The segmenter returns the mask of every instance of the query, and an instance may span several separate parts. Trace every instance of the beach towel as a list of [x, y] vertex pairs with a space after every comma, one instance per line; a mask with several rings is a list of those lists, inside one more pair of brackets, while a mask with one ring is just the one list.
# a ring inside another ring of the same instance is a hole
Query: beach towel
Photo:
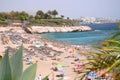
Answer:
[[61, 64], [57, 64], [57, 67], [58, 69], [63, 67], [62, 66]]
[[78, 64], [77, 69], [79, 69], [83, 68], [83, 65], [79, 65]]
[[63, 69], [58, 71], [62, 73], [63, 73], [63, 74], [67, 71]]
[[98, 76], [99, 75], [93, 72], [89, 72], [88, 77], [89, 78], [97, 78]]

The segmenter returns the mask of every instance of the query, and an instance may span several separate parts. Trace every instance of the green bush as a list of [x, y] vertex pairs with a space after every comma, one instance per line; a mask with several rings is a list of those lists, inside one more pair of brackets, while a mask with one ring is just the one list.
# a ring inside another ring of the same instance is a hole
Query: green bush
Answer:
[[9, 25], [9, 22], [5, 20], [6, 21], [1, 21], [0, 19], [0, 26], [5, 26]]
[[23, 47], [21, 46], [14, 55], [13, 54], [11, 58], [9, 58], [8, 53], [8, 48], [5, 52], [5, 54], [3, 58], [0, 62], [0, 80], [34, 80], [35, 79], [36, 71], [37, 64], [34, 64], [29, 67], [25, 70], [23, 72]]
[[7, 21], [3, 18], [0, 18], [0, 21]]
[[46, 26], [74, 26], [78, 25], [78, 27], [80, 23], [78, 23], [80, 22], [76, 20], [72, 20], [68, 19], [70, 20], [67, 19], [56, 18], [52, 19], [36, 19], [35, 21], [31, 22], [30, 21], [31, 25], [34, 24], [32, 25], [36, 24]]

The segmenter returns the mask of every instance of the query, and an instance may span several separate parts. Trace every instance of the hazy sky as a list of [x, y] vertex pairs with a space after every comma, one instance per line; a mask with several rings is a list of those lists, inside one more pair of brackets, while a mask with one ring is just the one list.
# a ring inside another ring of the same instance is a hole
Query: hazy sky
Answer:
[[28, 11], [32, 13], [34, 12], [34, 13], [38, 10], [42, 10], [46, 12], [46, 11], [51, 10], [52, 10], [56, 9], [59, 13], [60, 15], [62, 14], [66, 16], [64, 17], [79, 18], [81, 17], [79, 16], [88, 16], [93, 17], [91, 16], [100, 17], [105, 17], [116, 18], [120, 18], [120, 9], [119, 11], [120, 5], [120, 0], [0, 0], [0, 12], [1, 12], [5, 11], [4, 12], [8, 11], [7, 12], [12, 10], [17, 11]]

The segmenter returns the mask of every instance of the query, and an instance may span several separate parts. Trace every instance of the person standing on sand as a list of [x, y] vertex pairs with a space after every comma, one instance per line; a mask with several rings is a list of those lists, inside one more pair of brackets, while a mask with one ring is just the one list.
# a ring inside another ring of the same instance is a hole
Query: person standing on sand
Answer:
[[38, 79], [38, 80], [42, 80], [42, 78], [41, 74], [39, 74]]

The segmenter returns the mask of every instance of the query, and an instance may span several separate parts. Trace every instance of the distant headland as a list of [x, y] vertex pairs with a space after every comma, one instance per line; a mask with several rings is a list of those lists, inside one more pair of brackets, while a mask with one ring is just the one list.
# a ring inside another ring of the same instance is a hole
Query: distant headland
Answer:
[[42, 26], [78, 26], [80, 25], [79, 21], [78, 21], [74, 19], [70, 19], [70, 18], [63, 15], [57, 15], [59, 14], [57, 10], [49, 10], [46, 12], [41, 11], [43, 10], [38, 10], [35, 15], [31, 15], [24, 11], [18, 12], [19, 11], [4, 12], [0, 12], [0, 25], [6, 26], [11, 25], [15, 25], [17, 22], [17, 26], [22, 26], [20, 25], [24, 26], [35, 25], [39, 26], [37, 25]]
[[92, 29], [88, 26], [80, 26], [80, 22], [78, 20], [72, 19], [71, 19], [68, 17], [66, 17], [66, 19], [64, 15], [58, 15], [58, 11], [56, 10], [49, 10], [46, 12], [41, 11], [43, 10], [38, 10], [34, 16], [29, 14], [28, 13], [24, 11], [20, 12], [16, 11], [6, 12], [0, 12], [0, 26], [5, 26], [9, 27], [8, 26], [12, 28], [13, 26], [14, 28], [17, 27], [15, 28], [20, 27], [24, 29], [24, 30], [30, 33], [41, 33], [56, 32], [76, 32], [87, 31], [91, 31]]

